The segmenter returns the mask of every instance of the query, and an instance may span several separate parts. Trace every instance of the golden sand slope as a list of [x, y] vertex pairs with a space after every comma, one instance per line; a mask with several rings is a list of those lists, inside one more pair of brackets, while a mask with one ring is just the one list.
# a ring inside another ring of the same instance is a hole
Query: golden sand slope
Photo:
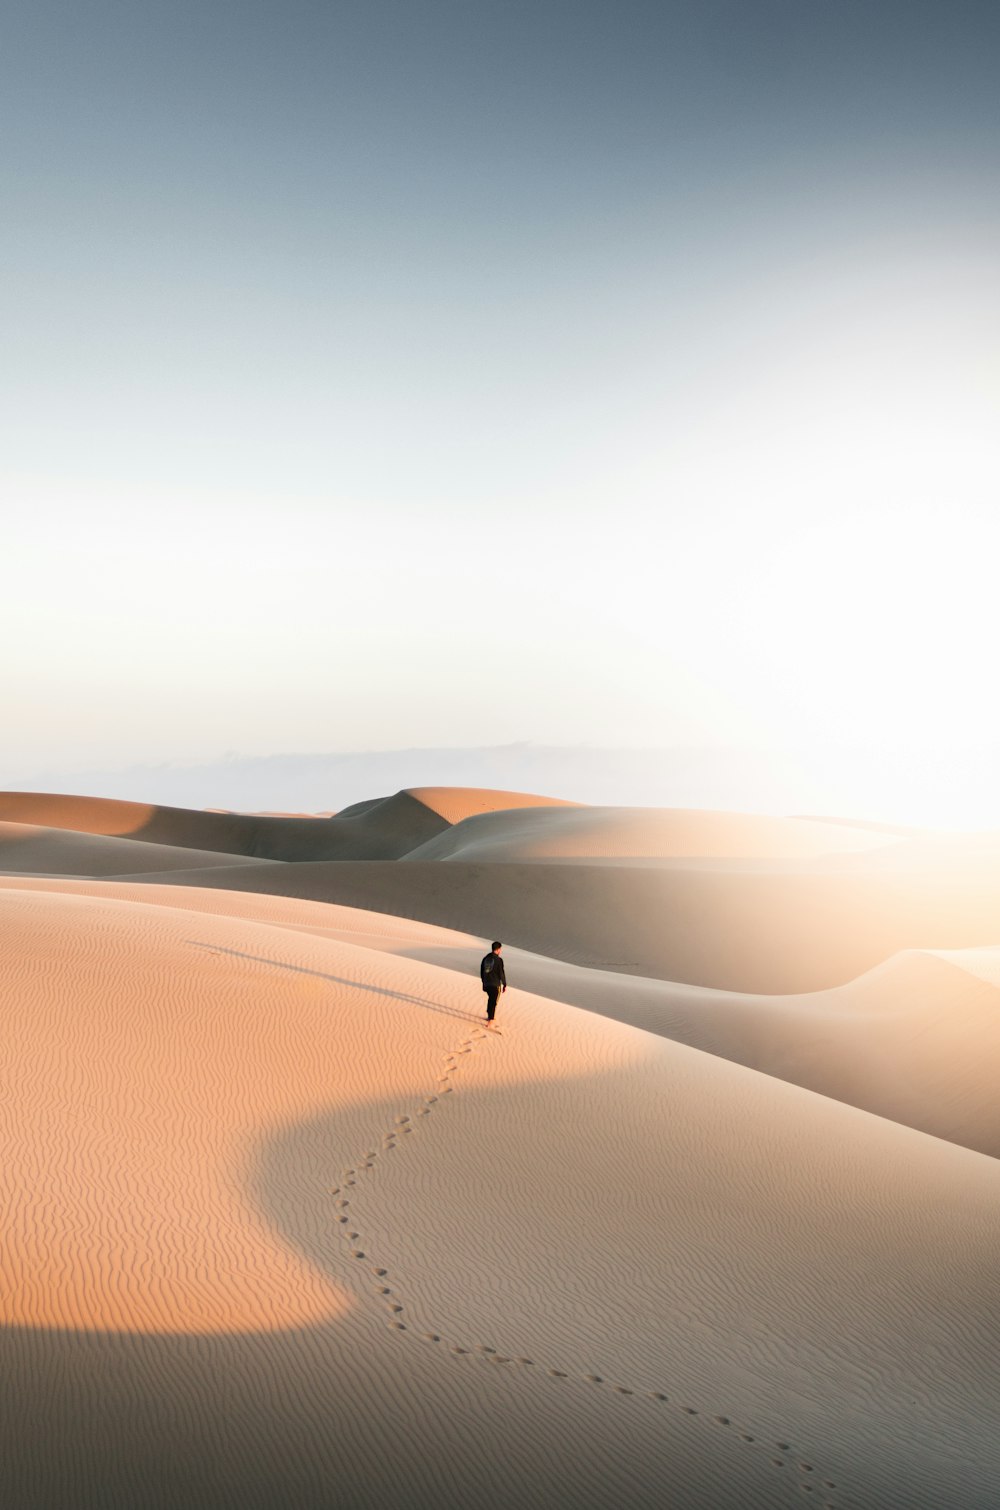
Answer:
[[899, 842], [897, 834], [802, 819], [709, 811], [607, 807], [531, 807], [513, 811], [496, 811], [452, 821], [455, 826], [428, 840], [406, 857], [412, 860], [510, 861], [544, 859], [723, 857], [786, 858], [870, 850]]
[[[3, 1248], [4, 1362], [0, 1447], [10, 1505], [385, 1506], [634, 1505], [773, 1510], [806, 1502], [869, 1510], [957, 1510], [991, 1504], [1000, 1464], [993, 1414], [1000, 1373], [993, 1319], [999, 1312], [1000, 1167], [990, 1160], [691, 1049], [514, 989], [501, 1002], [502, 1036], [483, 1033], [476, 979], [372, 947], [373, 919], [365, 949], [298, 928], [295, 903], [187, 891], [170, 903], [116, 899], [100, 881], [2, 887], [4, 1193], [10, 1239]], [[301, 927], [315, 929], [319, 909], [304, 907]]]

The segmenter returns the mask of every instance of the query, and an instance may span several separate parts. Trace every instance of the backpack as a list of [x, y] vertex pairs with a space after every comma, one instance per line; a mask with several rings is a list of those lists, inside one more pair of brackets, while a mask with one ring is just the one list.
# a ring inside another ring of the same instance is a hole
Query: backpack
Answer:
[[481, 972], [483, 989], [488, 992], [490, 987], [493, 983], [493, 979], [495, 968], [496, 957], [492, 952], [484, 957], [481, 967]]

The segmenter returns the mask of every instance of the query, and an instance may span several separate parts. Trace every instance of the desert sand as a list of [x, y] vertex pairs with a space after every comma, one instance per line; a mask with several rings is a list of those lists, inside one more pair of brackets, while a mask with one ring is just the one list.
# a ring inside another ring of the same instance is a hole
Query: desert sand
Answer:
[[[995, 1103], [1000, 845], [988, 835], [944, 839], [800, 819], [596, 809], [490, 793], [422, 789], [378, 800], [331, 819], [195, 813], [18, 793], [0, 799], [0, 967], [4, 983], [3, 1485], [5, 1506], [635, 1506], [962, 1510], [995, 1505], [998, 1478], [1000, 1125]], [[477, 963], [493, 932], [503, 937], [510, 983], [493, 1033], [484, 1026]]]

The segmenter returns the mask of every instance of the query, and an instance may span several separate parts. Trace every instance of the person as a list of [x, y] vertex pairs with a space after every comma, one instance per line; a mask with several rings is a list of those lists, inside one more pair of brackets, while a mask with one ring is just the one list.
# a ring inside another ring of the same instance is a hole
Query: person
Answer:
[[481, 962], [480, 971], [483, 989], [487, 996], [487, 1007], [486, 1016], [488, 1022], [493, 1022], [499, 993], [506, 991], [507, 986], [504, 965], [501, 955], [502, 943], [495, 940], [491, 946], [491, 952], [484, 956]]

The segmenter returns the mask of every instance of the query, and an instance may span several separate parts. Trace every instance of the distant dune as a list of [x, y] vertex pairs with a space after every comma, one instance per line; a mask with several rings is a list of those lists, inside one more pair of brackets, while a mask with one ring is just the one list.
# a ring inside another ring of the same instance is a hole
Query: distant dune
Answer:
[[408, 788], [409, 795], [440, 815], [451, 825], [459, 824], [472, 817], [502, 811], [562, 810], [576, 808], [580, 805], [559, 799], [520, 792], [480, 788], [436, 787]]
[[[808, 1502], [834, 1510], [987, 1510], [998, 1484], [1000, 1162], [995, 1090], [1000, 1049], [997, 843], [991, 835], [942, 841], [792, 820], [597, 810], [431, 788], [375, 800], [328, 820], [122, 809], [73, 799], [3, 799], [0, 838], [4, 1056], [0, 1371], [4, 1504], [20, 1510], [196, 1506], [211, 1510], [512, 1506], [778, 1510]], [[181, 843], [198, 833], [294, 851], [329, 825], [337, 846], [382, 850], [357, 859], [284, 859]], [[477, 962], [494, 930], [504, 939], [510, 983], [493, 1033], [484, 1028]], [[816, 977], [829, 989], [753, 984]]]
[[94, 798], [38, 793], [0, 793], [0, 821], [70, 830], [249, 857], [294, 860], [398, 859], [467, 814], [528, 805], [566, 806], [552, 799], [508, 792], [445, 790], [429, 788], [361, 802], [327, 818], [185, 810]]
[[[743, 993], [808, 993], [845, 983], [906, 949], [960, 949], [991, 944], [1000, 911], [1000, 835], [902, 837], [897, 831], [829, 822], [735, 814], [588, 808], [500, 791], [416, 789], [358, 804], [331, 819], [287, 819], [149, 809], [88, 799], [22, 794], [0, 795], [0, 817], [110, 833], [120, 837], [122, 862], [113, 872], [111, 850], [86, 868], [82, 849], [73, 864], [8, 864], [9, 870], [131, 875], [153, 882], [169, 871], [171, 881], [354, 905], [481, 935], [499, 935], [524, 949], [584, 966]], [[188, 861], [181, 852], [188, 845], [200, 851]], [[286, 863], [247, 864], [261, 857]]]
[[[7, 872], [83, 875], [118, 875], [144, 871], [159, 873], [219, 866], [219, 853], [118, 837], [0, 821], [0, 867]], [[244, 856], [230, 856], [227, 863], [232, 866], [259, 866], [263, 863]]]
[[395, 859], [447, 826], [446, 820], [403, 791], [390, 798], [361, 804], [331, 818], [284, 817], [189, 810], [116, 802], [105, 799], [26, 793], [0, 793], [0, 821], [4, 820], [142, 840], [160, 845], [209, 850], [222, 854], [285, 860], [331, 858]]
[[868, 850], [898, 841], [897, 836], [854, 827], [815, 823], [808, 820], [725, 813], [575, 806], [567, 808], [537, 807], [472, 815], [410, 851], [405, 858], [415, 860], [509, 861], [538, 859], [665, 858], [784, 858]]

